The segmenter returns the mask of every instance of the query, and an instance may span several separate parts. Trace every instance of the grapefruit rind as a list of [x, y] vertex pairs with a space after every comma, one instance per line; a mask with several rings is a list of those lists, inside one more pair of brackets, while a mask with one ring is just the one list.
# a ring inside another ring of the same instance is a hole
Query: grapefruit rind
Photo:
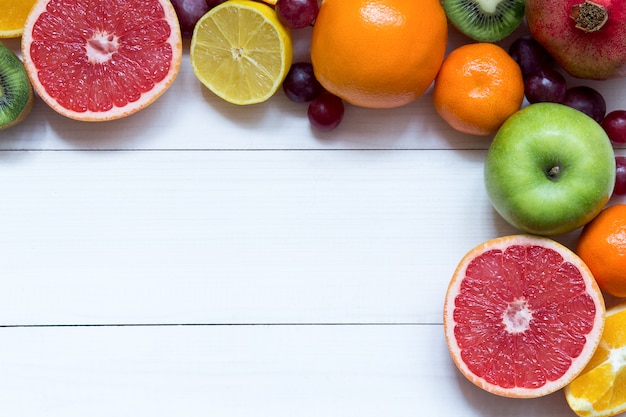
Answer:
[[[505, 397], [518, 398], [535, 398], [550, 394], [564, 387], [578, 375], [588, 363], [598, 346], [604, 325], [606, 311], [603, 296], [591, 273], [582, 260], [571, 250], [552, 239], [533, 235], [512, 235], [493, 239], [485, 242], [475, 247], [464, 256], [456, 268], [448, 287], [445, 300], [443, 321], [445, 336], [451, 357], [459, 371], [470, 381], [477, 386], [490, 393]], [[454, 317], [455, 311], [455, 300], [461, 289], [468, 266], [478, 256], [490, 250], [498, 250], [502, 251], [514, 245], [539, 246], [554, 250], [562, 256], [564, 261], [573, 264], [581, 272], [585, 285], [586, 292], [592, 300], [595, 307], [592, 329], [585, 335], [586, 341], [579, 355], [572, 359], [570, 367], [558, 379], [547, 381], [544, 385], [530, 388], [517, 386], [511, 387], [505, 387], [489, 382], [479, 375], [475, 374], [462, 358], [461, 351], [455, 333], [456, 321]]]
[[[27, 18], [24, 27], [21, 44], [23, 62], [32, 85], [38, 96], [49, 106], [58, 113], [71, 119], [90, 122], [107, 121], [123, 118], [131, 115], [151, 104], [167, 90], [177, 77], [182, 63], [182, 35], [175, 10], [169, 0], [158, 0], [164, 11], [164, 19], [168, 24], [171, 30], [167, 41], [171, 46], [172, 55], [167, 75], [161, 80], [155, 84], [153, 88], [148, 91], [143, 92], [138, 100], [129, 102], [122, 107], [114, 106], [109, 111], [76, 111], [66, 108], [47, 92], [46, 88], [39, 78], [37, 66], [31, 57], [30, 49], [33, 41], [33, 29], [41, 14], [45, 12], [47, 7], [51, 0], [38, 0], [34, 5]], [[130, 7], [127, 3], [124, 7]]]
[[[571, 409], [579, 416], [592, 417], [610, 417], [626, 411], [626, 394], [623, 384], [623, 379], [626, 374], [626, 334], [623, 329], [626, 322], [626, 302], [622, 302], [608, 309], [606, 313], [606, 323], [603, 335], [598, 348], [585, 369], [569, 384], [564, 389], [566, 400]], [[618, 373], [622, 383], [616, 381]], [[611, 343], [608, 338], [616, 339]], [[586, 394], [586, 398], [581, 393]]]

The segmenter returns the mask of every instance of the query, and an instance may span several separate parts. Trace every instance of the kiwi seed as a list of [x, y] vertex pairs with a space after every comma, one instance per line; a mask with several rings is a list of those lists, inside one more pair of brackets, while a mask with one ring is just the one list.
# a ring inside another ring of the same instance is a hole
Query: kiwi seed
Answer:
[[461, 32], [472, 39], [483, 42], [495, 42], [504, 38], [513, 32], [521, 23], [524, 16], [525, 0], [443, 0], [443, 4], [445, 12], [450, 22]]
[[34, 98], [33, 89], [22, 62], [13, 52], [0, 42], [0, 130], [5, 129], [22, 121], [31, 110]]

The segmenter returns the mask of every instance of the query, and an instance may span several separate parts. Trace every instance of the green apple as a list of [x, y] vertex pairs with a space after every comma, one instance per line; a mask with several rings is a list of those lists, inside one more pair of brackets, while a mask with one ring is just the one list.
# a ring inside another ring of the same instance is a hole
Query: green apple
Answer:
[[501, 126], [488, 150], [484, 168], [484, 177], [487, 194], [495, 210], [509, 223], [524, 232], [547, 236], [566, 233], [584, 225], [596, 216], [607, 203], [613, 191], [616, 173], [615, 154], [608, 136], [599, 124], [585, 114], [568, 106], [552, 103], [536, 103], [528, 106], [515, 113]]

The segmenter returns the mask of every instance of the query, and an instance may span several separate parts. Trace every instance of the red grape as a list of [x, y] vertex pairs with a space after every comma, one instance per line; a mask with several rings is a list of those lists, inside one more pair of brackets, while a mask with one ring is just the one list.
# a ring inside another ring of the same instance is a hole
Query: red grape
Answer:
[[581, 111], [591, 117], [599, 123], [601, 123], [605, 116], [606, 112], [606, 102], [602, 95], [596, 90], [587, 86], [576, 86], [568, 89], [565, 97], [562, 103]]
[[313, 23], [317, 16], [319, 9], [318, 0], [277, 0], [275, 7], [275, 10], [280, 21], [287, 26], [294, 29], [300, 29], [309, 26]]
[[228, 0], [206, 0], [207, 6], [210, 8], [212, 8]]
[[338, 97], [328, 92], [323, 92], [309, 104], [308, 111], [308, 117], [311, 125], [321, 131], [330, 131], [337, 127], [341, 122], [343, 118], [345, 108], [342, 100]]
[[616, 177], [615, 184], [613, 192], [614, 195], [626, 195], [626, 157], [622, 156], [616, 156]]
[[523, 77], [525, 78], [534, 72], [543, 69], [552, 67], [554, 64], [554, 60], [546, 50], [530, 35], [525, 35], [515, 40], [510, 46], [508, 51], [510, 56], [517, 62], [521, 69]]
[[550, 102], [559, 103], [563, 101], [566, 95], [567, 87], [566, 80], [557, 70], [550, 68], [546, 68], [531, 73], [525, 80], [525, 94], [527, 99], [530, 103], [545, 102]]
[[170, 0], [173, 6], [177, 15], [179, 21], [182, 37], [189, 38], [192, 36], [194, 28], [198, 20], [210, 9], [206, 0]]
[[308, 62], [293, 63], [283, 82], [283, 89], [287, 97], [294, 102], [299, 103], [309, 102], [318, 96], [324, 89], [315, 77], [312, 64]]
[[603, 120], [601, 124], [604, 129], [612, 142], [616, 144], [626, 144], [626, 110], [616, 110], [607, 114]]

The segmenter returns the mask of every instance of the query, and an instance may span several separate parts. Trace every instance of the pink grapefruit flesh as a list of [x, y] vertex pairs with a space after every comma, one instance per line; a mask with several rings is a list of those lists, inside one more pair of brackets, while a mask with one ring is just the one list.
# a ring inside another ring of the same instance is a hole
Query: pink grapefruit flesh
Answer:
[[38, 0], [27, 19], [22, 39], [22, 52], [24, 63], [34, 88], [42, 99], [58, 112], [70, 118], [89, 121], [110, 120], [130, 115], [150, 104], [164, 92], [174, 80], [180, 68], [182, 53], [182, 41], [177, 18], [171, 3], [167, 0]]
[[479, 387], [501, 396], [527, 398], [543, 396], [562, 388], [578, 375], [591, 358], [599, 342], [604, 324], [605, 308], [603, 297], [591, 273], [581, 259], [567, 248], [551, 239], [526, 235], [517, 235], [493, 239], [474, 248], [460, 262], [449, 284], [444, 305], [444, 330], [452, 358], [464, 376]]

